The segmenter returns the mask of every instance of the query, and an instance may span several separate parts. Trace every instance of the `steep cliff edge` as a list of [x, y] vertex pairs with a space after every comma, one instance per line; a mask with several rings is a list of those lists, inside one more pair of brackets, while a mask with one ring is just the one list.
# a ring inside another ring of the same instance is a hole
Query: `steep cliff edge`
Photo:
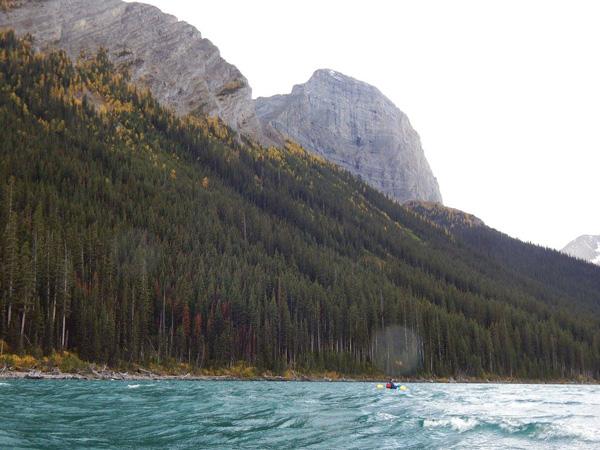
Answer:
[[291, 94], [255, 99], [256, 113], [263, 124], [271, 125], [283, 135], [295, 140], [308, 150], [318, 154], [357, 175], [373, 186], [401, 202], [414, 199], [442, 203], [442, 198], [438, 184], [425, 157], [418, 134], [412, 127], [406, 115], [401, 111], [375, 87], [331, 70], [317, 70], [307, 83], [294, 86]]
[[12, 28], [19, 34], [32, 33], [36, 48], [43, 51], [63, 49], [74, 62], [82, 52], [95, 53], [100, 46], [104, 46], [117, 66], [131, 71], [132, 80], [139, 85], [149, 87], [160, 101], [182, 115], [197, 110], [213, 116], [219, 116], [235, 130], [264, 143], [261, 125], [255, 114], [249, 83], [238, 69], [221, 58], [219, 50], [194, 27], [162, 12], [156, 7], [140, 3], [126, 3], [120, 0], [48, 0], [41, 2], [18, 2], [12, 10], [0, 12], [0, 28]]

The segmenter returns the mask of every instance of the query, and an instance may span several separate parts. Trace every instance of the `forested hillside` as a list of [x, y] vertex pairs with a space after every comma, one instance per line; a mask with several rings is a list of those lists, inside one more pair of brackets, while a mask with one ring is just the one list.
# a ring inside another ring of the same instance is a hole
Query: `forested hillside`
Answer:
[[413, 201], [406, 205], [412, 210], [438, 225], [450, 230], [452, 234], [462, 242], [473, 247], [491, 259], [512, 271], [512, 283], [521, 283], [527, 285], [534, 283], [545, 286], [546, 292], [542, 295], [546, 302], [555, 305], [563, 301], [565, 308], [583, 315], [590, 314], [596, 317], [600, 317], [600, 269], [594, 265], [568, 256], [561, 252], [520, 241], [485, 225], [480, 219], [460, 211], [438, 204]]
[[[483, 253], [436, 225], [378, 193], [355, 178], [289, 142], [284, 150], [266, 149], [235, 134], [218, 120], [198, 115], [181, 118], [159, 105], [149, 93], [127, 83], [127, 73], [117, 73], [104, 51], [72, 64], [63, 53], [35, 55], [29, 42], [9, 32], [0, 35], [0, 327], [2, 350], [40, 355], [67, 348], [87, 360], [101, 363], [186, 361], [199, 367], [222, 367], [242, 361], [266, 370], [334, 370], [349, 374], [369, 372], [381, 345], [397, 347], [404, 361], [417, 361], [413, 366], [394, 361], [399, 373], [444, 376], [486, 374], [535, 378], [600, 376], [599, 287], [588, 286], [584, 300], [571, 291], [572, 282], [559, 291], [551, 284], [522, 274], [514, 278], [519, 269]], [[394, 341], [378, 339], [382, 331], [404, 326]]]

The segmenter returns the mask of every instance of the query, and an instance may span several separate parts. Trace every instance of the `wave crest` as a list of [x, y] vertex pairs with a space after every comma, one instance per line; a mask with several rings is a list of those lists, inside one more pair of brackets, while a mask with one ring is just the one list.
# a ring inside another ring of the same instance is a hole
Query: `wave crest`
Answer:
[[461, 433], [472, 429], [476, 427], [479, 423], [476, 419], [470, 418], [465, 419], [458, 417], [453, 417], [446, 419], [427, 419], [423, 420], [423, 427], [430, 428], [437, 428], [441, 427], [446, 428], [450, 428]]

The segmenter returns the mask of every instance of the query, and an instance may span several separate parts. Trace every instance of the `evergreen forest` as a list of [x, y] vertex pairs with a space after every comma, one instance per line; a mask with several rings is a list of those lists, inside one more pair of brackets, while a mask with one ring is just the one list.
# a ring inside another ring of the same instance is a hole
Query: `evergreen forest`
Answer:
[[443, 225], [424, 210], [408, 209], [289, 140], [284, 148], [264, 148], [234, 132], [218, 119], [197, 114], [180, 117], [158, 103], [149, 91], [130, 84], [127, 72], [112, 64], [105, 49], [70, 62], [65, 53], [35, 54], [30, 37], [19, 38], [11, 31], [0, 33], [0, 351], [39, 356], [67, 350], [87, 361], [110, 365], [187, 363], [199, 369], [233, 366], [239, 362], [276, 373], [330, 371], [351, 375], [382, 373], [430, 377], [517, 377], [526, 379], [600, 379], [600, 268], [515, 240], [481, 227]]

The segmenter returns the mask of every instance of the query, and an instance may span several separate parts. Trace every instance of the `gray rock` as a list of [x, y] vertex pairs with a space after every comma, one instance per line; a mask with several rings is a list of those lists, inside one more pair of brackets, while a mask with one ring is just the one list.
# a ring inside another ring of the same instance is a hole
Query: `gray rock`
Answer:
[[6, 12], [0, 12], [0, 28], [14, 28], [17, 34], [32, 33], [36, 49], [44, 51], [64, 49], [74, 62], [82, 51], [94, 55], [100, 46], [106, 47], [112, 60], [119, 67], [131, 69], [132, 80], [139, 85], [149, 87], [159, 101], [183, 115], [198, 109], [212, 116], [219, 116], [235, 130], [255, 140], [263, 141], [262, 127], [255, 114], [250, 87], [246, 79], [236, 67], [226, 62], [220, 55], [219, 50], [194, 27], [162, 12], [156, 7], [140, 3], [126, 3], [120, 0], [47, 0], [40, 2], [18, 2], [21, 6]]
[[298, 142], [306, 149], [319, 155], [363, 178], [366, 182], [400, 202], [414, 199], [441, 203], [442, 199], [438, 184], [425, 157], [418, 134], [412, 127], [406, 115], [402, 112], [376, 88], [365, 83], [331, 70], [317, 70], [307, 83], [294, 86], [291, 94], [255, 99], [256, 113], [263, 124], [272, 126], [285, 137], [289, 137]]
[[574, 257], [600, 265], [600, 235], [583, 235], [572, 241], [560, 251]]

